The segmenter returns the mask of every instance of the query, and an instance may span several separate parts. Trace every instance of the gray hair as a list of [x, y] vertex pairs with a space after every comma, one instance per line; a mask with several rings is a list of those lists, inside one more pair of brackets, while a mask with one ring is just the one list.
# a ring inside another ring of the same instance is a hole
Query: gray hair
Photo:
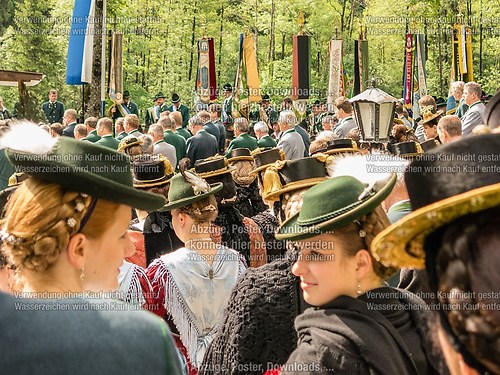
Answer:
[[153, 154], [154, 146], [154, 141], [152, 137], [146, 134], [142, 134], [136, 138], [138, 138], [138, 140], [142, 141], [141, 147], [144, 153], [152, 155]]
[[150, 131], [155, 134], [155, 136], [163, 137], [164, 131], [162, 126], [158, 124], [152, 124], [151, 126], [150, 124], [149, 131]]
[[203, 126], [204, 124], [199, 115], [193, 115], [189, 120], [189, 124], [192, 126]]
[[482, 92], [481, 85], [475, 82], [469, 82], [464, 85], [464, 91], [466, 88], [469, 92], [470, 93], [475, 93], [478, 99], [480, 99], [482, 94]]
[[293, 111], [289, 110], [284, 110], [280, 112], [280, 113], [278, 121], [279, 124], [287, 124], [288, 128], [292, 128], [296, 126], [297, 124], [297, 119]]
[[268, 127], [267, 124], [261, 121], [258, 121], [254, 126], [254, 130], [255, 132], [259, 131], [265, 133], [269, 132], [268, 131]]

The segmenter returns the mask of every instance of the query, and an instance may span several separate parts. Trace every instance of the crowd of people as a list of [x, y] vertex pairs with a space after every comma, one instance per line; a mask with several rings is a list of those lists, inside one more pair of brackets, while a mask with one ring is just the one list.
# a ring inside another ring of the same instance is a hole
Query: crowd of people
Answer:
[[232, 108], [232, 85], [224, 85], [224, 103], [211, 103], [192, 114], [175, 93], [170, 107], [160, 91], [142, 122], [128, 92], [108, 111], [110, 116], [88, 117], [78, 125], [76, 109], [65, 109], [53, 89], [43, 107], [48, 125], [12, 119], [0, 100], [4, 120], [0, 120], [0, 286], [1, 368], [6, 374], [51, 373], [252, 374], [500, 374], [500, 298], [498, 274], [500, 178], [500, 92], [484, 104], [480, 84], [454, 82], [447, 104], [429, 95], [419, 99], [420, 119], [413, 119], [406, 106], [397, 102], [388, 140], [382, 147], [365, 142], [350, 100], [339, 96], [331, 108], [318, 100], [304, 117], [295, 109], [291, 98], [284, 98], [279, 111], [273, 107], [269, 96], [264, 95], [258, 109], [243, 116]]

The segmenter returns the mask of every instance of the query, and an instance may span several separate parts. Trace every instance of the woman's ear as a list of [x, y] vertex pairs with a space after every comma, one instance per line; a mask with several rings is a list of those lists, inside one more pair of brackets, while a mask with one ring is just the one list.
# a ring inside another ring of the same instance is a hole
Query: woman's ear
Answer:
[[356, 267], [357, 279], [361, 279], [368, 274], [373, 271], [373, 267], [372, 260], [370, 253], [367, 250], [363, 249], [357, 252], [355, 256], [356, 263]]
[[85, 235], [81, 233], [77, 233], [69, 238], [69, 241], [67, 247], [67, 254], [70, 264], [74, 266], [78, 270], [84, 269], [85, 262], [84, 257], [85, 259], [85, 248], [88, 242], [88, 240]]

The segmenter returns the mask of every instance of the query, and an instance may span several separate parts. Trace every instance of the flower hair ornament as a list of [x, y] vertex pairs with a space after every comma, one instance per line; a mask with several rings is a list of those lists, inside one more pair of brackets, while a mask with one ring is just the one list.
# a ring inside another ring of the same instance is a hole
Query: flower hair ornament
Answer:
[[179, 163], [179, 168], [180, 172], [184, 178], [192, 187], [195, 195], [199, 195], [204, 193], [208, 193], [211, 189], [209, 184], [204, 179], [189, 171], [190, 161], [188, 158], [183, 158]]

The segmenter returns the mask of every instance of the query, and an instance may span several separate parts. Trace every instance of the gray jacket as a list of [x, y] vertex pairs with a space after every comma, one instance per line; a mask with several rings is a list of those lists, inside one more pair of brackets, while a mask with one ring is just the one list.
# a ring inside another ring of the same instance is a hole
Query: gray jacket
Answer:
[[284, 152], [287, 160], [293, 160], [303, 158], [305, 154], [305, 147], [304, 142], [300, 134], [295, 131], [295, 129], [290, 129], [282, 133], [278, 143], [278, 148], [282, 149]]
[[109, 299], [105, 300], [67, 299], [53, 300], [15, 297], [0, 292], [0, 348], [0, 366], [2, 374], [30, 375], [35, 374], [43, 375], [66, 374], [90, 375], [99, 374], [163, 374], [183, 374], [180, 357], [166, 323], [160, 318], [146, 311], [139, 311], [124, 302]]

